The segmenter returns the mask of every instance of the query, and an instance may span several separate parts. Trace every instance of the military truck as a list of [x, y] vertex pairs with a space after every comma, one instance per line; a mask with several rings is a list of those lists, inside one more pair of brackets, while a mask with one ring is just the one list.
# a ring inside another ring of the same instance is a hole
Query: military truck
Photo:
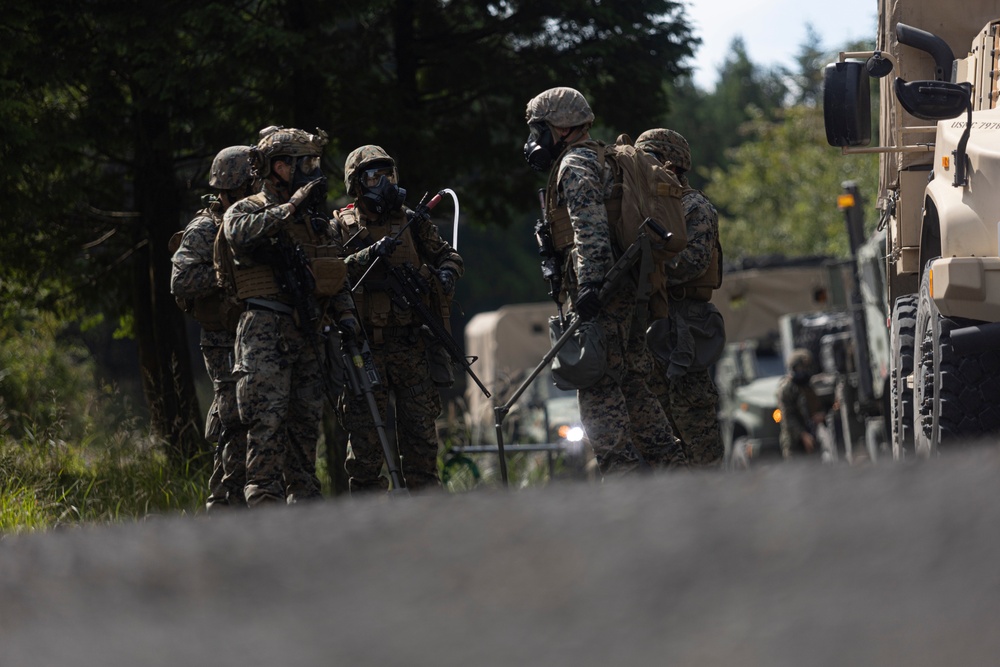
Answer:
[[[842, 331], [847, 304], [845, 285], [849, 285], [851, 269], [847, 263], [826, 256], [749, 258], [727, 268], [721, 289], [714, 291], [712, 302], [724, 316], [727, 339], [726, 351], [715, 367], [715, 378], [719, 391], [719, 424], [728, 462], [735, 467], [745, 467], [751, 459], [780, 454], [778, 439], [779, 430], [776, 394], [778, 382], [785, 371], [785, 360], [793, 347], [804, 345], [813, 349], [818, 362], [820, 331], [831, 333]], [[782, 324], [783, 319], [795, 314], [797, 325]], [[832, 321], [841, 323], [830, 329]], [[831, 390], [823, 393], [832, 397]]]
[[[867, 152], [879, 155], [880, 171], [877, 207], [886, 236], [885, 298], [889, 316], [889, 348], [888, 398], [893, 452], [897, 458], [912, 452], [927, 457], [947, 445], [1000, 432], [1000, 298], [1000, 257], [997, 226], [1000, 219], [1000, 79], [1000, 8], [994, 0], [965, 0], [959, 4], [929, 0], [880, 0], [877, 48], [871, 52], [846, 52], [824, 70], [824, 115], [828, 142], [846, 153]], [[870, 76], [880, 78], [879, 146], [871, 146]]]

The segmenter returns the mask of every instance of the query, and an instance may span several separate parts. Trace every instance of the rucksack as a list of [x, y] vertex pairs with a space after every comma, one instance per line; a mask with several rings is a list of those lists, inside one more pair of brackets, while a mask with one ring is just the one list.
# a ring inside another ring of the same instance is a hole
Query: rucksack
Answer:
[[[640, 288], [639, 295], [641, 301], [651, 301], [653, 318], [665, 316], [667, 297], [665, 264], [687, 246], [686, 222], [681, 198], [685, 189], [673, 172], [667, 169], [656, 159], [633, 146], [631, 138], [623, 134], [612, 144], [589, 140], [570, 147], [585, 146], [595, 151], [602, 166], [606, 160], [611, 166], [615, 182], [611, 197], [605, 201], [612, 243], [617, 254], [621, 254], [639, 237], [641, 224], [650, 217], [659, 228], [671, 235], [666, 240], [647, 225], [646, 234], [652, 255], [640, 265], [639, 274], [645, 278], [648, 289]], [[567, 209], [557, 207], [556, 180], [558, 169], [553, 168], [546, 192], [546, 208], [550, 222], [553, 245], [557, 251], [562, 251], [574, 244], [574, 236]]]
[[[621, 134], [613, 145], [604, 145], [603, 158], [610, 162], [615, 176], [615, 187], [611, 199], [606, 202], [612, 237], [618, 251], [622, 252], [638, 238], [640, 227], [647, 218], [652, 219], [663, 231], [672, 235], [666, 241], [651, 229], [647, 229], [647, 234], [650, 238], [654, 261], [658, 264], [670, 259], [685, 248], [687, 241], [686, 224], [682, 199], [684, 188], [675, 174], [653, 157], [635, 147], [629, 135]], [[618, 196], [620, 191], [620, 206], [616, 212], [614, 203]], [[598, 154], [599, 160], [603, 157], [599, 150]]]

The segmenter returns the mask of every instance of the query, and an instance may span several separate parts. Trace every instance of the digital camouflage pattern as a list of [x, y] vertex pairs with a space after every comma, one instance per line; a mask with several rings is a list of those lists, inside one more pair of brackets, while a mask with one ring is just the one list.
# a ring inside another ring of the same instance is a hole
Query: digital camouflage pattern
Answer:
[[[651, 371], [652, 360], [645, 345], [645, 332], [634, 326], [637, 297], [635, 287], [626, 284], [605, 303], [595, 319], [605, 335], [608, 373], [592, 387], [578, 392], [581, 417], [602, 474], [633, 471], [639, 467], [641, 460], [654, 467], [686, 465], [686, 459], [673, 434], [665, 414], [645, 382]], [[563, 265], [563, 283], [574, 297], [578, 285], [585, 283], [601, 283], [613, 260], [610, 232], [604, 200], [610, 197], [614, 179], [610, 166], [605, 164], [602, 172], [596, 152], [592, 148], [580, 146], [569, 149], [556, 166], [557, 205], [567, 207], [574, 234], [574, 246]]]
[[[379, 412], [384, 420], [388, 412], [390, 391], [395, 395], [395, 424], [396, 445], [401, 459], [401, 468], [407, 488], [412, 491], [438, 487], [440, 483], [437, 465], [438, 443], [435, 422], [442, 409], [440, 393], [431, 381], [426, 352], [426, 342], [417, 327], [398, 327], [386, 331], [381, 344], [372, 344], [371, 351], [382, 384], [373, 391]], [[351, 493], [386, 490], [389, 481], [380, 475], [384, 460], [383, 450], [365, 396], [354, 396], [346, 391], [342, 403], [343, 426], [351, 433], [345, 467], [349, 476]]]
[[321, 365], [325, 360], [317, 357], [316, 350], [303, 334], [290, 315], [263, 310], [250, 310], [242, 314], [237, 332], [235, 372], [237, 376], [237, 401], [241, 420], [248, 426], [245, 495], [248, 506], [277, 501], [293, 502], [321, 498], [320, 484], [315, 474], [315, 457], [324, 400], [320, 372]]
[[[680, 134], [673, 130], [662, 128], [658, 128], [645, 131], [639, 135], [634, 144], [636, 148], [651, 154], [664, 164], [668, 162], [687, 172], [691, 170], [691, 158], [690, 147], [686, 139]], [[688, 185], [685, 180], [684, 185]]]
[[251, 149], [253, 162], [254, 176], [261, 179], [269, 175], [271, 159], [278, 156], [321, 156], [324, 148], [328, 142], [328, 133], [318, 128], [314, 134], [295, 128], [286, 128], [282, 126], [271, 126], [260, 130], [258, 144]]
[[347, 156], [345, 163], [345, 174], [344, 179], [346, 192], [350, 195], [356, 195], [355, 188], [355, 177], [366, 165], [378, 162], [389, 162], [395, 170], [395, 160], [383, 149], [376, 145], [366, 145], [355, 149]]
[[604, 201], [610, 198], [614, 184], [614, 177], [610, 164], [605, 163], [602, 171], [596, 151], [589, 147], [578, 146], [571, 148], [564, 153], [557, 167], [557, 206], [567, 206], [574, 235], [574, 249], [567, 255], [563, 284], [567, 286], [591, 283], [601, 283], [614, 261], [610, 230]]
[[[649, 380], [652, 389], [674, 425], [692, 465], [713, 466], [723, 461], [724, 451], [718, 420], [718, 391], [709, 369], [694, 363], [698, 344], [693, 336], [713, 330], [711, 323], [713, 305], [687, 298], [671, 298], [669, 302], [669, 326], [664, 329], [653, 328], [649, 332], [669, 336], [669, 340], [650, 341], [652, 346], [666, 351], [667, 360], [654, 357], [654, 371]], [[667, 266], [666, 275], [668, 287], [680, 286], [704, 275], [710, 266], [719, 235], [718, 215], [713, 205], [699, 190], [686, 189], [682, 197], [688, 244]], [[642, 132], [635, 142], [635, 147], [654, 156], [662, 163], [670, 163], [687, 172], [691, 168], [690, 147], [685, 138], [673, 130], [659, 128]], [[682, 185], [688, 187], [686, 173], [678, 175]], [[725, 338], [724, 330], [715, 326], [717, 337]]]
[[251, 157], [253, 146], [231, 146], [220, 151], [214, 159], [210, 169], [209, 186], [217, 190], [233, 190], [241, 187], [253, 178]]
[[[684, 211], [688, 242], [684, 249], [669, 263], [667, 274], [667, 283], [670, 287], [683, 284], [703, 275], [709, 268], [714, 250], [719, 237], [719, 227], [717, 211], [702, 192], [693, 189], [686, 191], [682, 197], [682, 204]], [[682, 184], [687, 185], [686, 178], [682, 178]]]
[[692, 466], [709, 467], [720, 464], [725, 456], [717, 415], [719, 395], [710, 371], [704, 368], [688, 371], [682, 375], [668, 379], [661, 365], [654, 361], [654, 370], [649, 379], [650, 388], [669, 417], [676, 433], [680, 438], [687, 457]]
[[544, 121], [561, 128], [569, 128], [592, 123], [595, 117], [587, 100], [579, 91], [568, 87], [557, 87], [545, 91], [529, 101], [526, 110], [526, 123]]
[[[315, 347], [301, 331], [290, 314], [261, 310], [248, 310], [241, 315], [237, 332], [235, 368], [237, 378], [237, 400], [242, 421], [247, 425], [247, 479], [245, 494], [248, 505], [284, 500], [292, 502], [320, 497], [319, 482], [315, 475], [316, 445], [323, 408], [321, 368], [326, 359], [318, 356]], [[292, 215], [292, 207], [283, 202], [272, 182], [266, 182], [260, 193], [236, 203], [224, 215], [224, 231], [237, 265], [254, 265], [254, 253], [287, 225], [309, 223], [300, 216]], [[354, 303], [346, 286], [332, 299], [331, 308], [338, 319], [349, 314]], [[328, 226], [321, 233], [334, 242], [333, 228]]]
[[220, 427], [214, 440], [216, 447], [213, 463], [213, 471], [209, 481], [208, 509], [224, 506], [236, 507], [245, 505], [244, 488], [246, 481], [246, 449], [247, 429], [241, 421], [236, 394], [237, 378], [233, 371], [235, 350], [235, 334], [223, 332], [228, 342], [224, 345], [206, 345], [203, 338], [201, 349], [208, 374], [213, 383], [214, 399], [209, 411], [209, 419], [217, 419]]
[[[448, 269], [458, 278], [464, 274], [464, 260], [440, 235], [436, 226], [428, 220], [415, 220], [400, 236], [402, 244], [385, 260], [368, 272], [376, 257], [372, 244], [406, 225], [406, 212], [399, 209], [378, 220], [365, 218], [357, 200], [353, 207], [335, 212], [334, 221], [341, 242], [346, 245], [351, 237], [360, 247], [346, 258], [350, 284], [359, 286], [358, 309], [381, 382], [374, 395], [382, 418], [387, 414], [390, 392], [394, 395], [396, 414], [396, 444], [406, 485], [411, 491], [440, 486], [437, 464], [438, 441], [435, 422], [442, 409], [440, 391], [433, 383], [427, 357], [427, 342], [420, 330], [419, 316], [391, 300], [384, 286], [388, 274], [385, 264], [398, 265], [407, 262], [417, 267], [424, 265], [436, 271]], [[384, 460], [383, 451], [365, 395], [355, 396], [345, 393], [341, 408], [345, 427], [351, 434], [346, 465], [352, 493], [386, 489], [388, 480], [379, 476]], [[350, 153], [345, 164], [345, 177], [350, 183], [358, 170], [375, 161], [393, 160], [378, 146], [363, 146]]]
[[[224, 329], [212, 330], [201, 327], [200, 344], [207, 372], [213, 383], [214, 396], [207, 422], [218, 421], [221, 431], [206, 424], [206, 439], [216, 444], [207, 502], [208, 509], [219, 506], [244, 504], [246, 430], [240, 420], [235, 397], [236, 379], [232, 372], [235, 334]], [[198, 213], [186, 227], [179, 248], [172, 257], [171, 292], [177, 298], [190, 300], [203, 299], [219, 292], [213, 265], [213, 246], [223, 218], [217, 210], [205, 209]]]

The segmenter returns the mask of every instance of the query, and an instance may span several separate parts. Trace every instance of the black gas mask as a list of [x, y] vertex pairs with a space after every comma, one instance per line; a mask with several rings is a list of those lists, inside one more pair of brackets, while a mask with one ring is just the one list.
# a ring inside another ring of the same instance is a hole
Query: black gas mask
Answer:
[[317, 206], [322, 204], [326, 198], [326, 178], [322, 172], [320, 156], [304, 156], [296, 159], [291, 180], [290, 191], [294, 192], [305, 185], [314, 181], [321, 180], [324, 181], [316, 186], [310, 191], [309, 204]]
[[362, 201], [368, 211], [380, 217], [401, 208], [406, 198], [406, 189], [398, 187], [396, 171], [393, 166], [390, 164], [381, 166], [375, 165], [363, 170], [358, 178]]
[[565, 145], [562, 139], [555, 141], [548, 123], [541, 121], [529, 123], [529, 136], [524, 146], [524, 156], [529, 165], [536, 171], [547, 171], [551, 166], [553, 161], [562, 151]]

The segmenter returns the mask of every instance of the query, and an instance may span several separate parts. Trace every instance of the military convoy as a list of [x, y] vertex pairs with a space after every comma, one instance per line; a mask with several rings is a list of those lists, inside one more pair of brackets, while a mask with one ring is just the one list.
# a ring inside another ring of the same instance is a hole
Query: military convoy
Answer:
[[[828, 142], [846, 152], [878, 153], [881, 164], [877, 206], [884, 235], [884, 299], [889, 325], [889, 369], [884, 375], [884, 417], [888, 417], [893, 453], [898, 459], [912, 452], [928, 457], [944, 446], [996, 434], [1000, 429], [1000, 255], [997, 242], [1000, 217], [1000, 78], [1000, 8], [994, 0], [967, 0], [958, 4], [927, 0], [880, 0], [877, 48], [874, 52], [846, 52], [824, 71], [824, 114]], [[870, 76], [880, 78], [879, 146], [871, 146]]]

